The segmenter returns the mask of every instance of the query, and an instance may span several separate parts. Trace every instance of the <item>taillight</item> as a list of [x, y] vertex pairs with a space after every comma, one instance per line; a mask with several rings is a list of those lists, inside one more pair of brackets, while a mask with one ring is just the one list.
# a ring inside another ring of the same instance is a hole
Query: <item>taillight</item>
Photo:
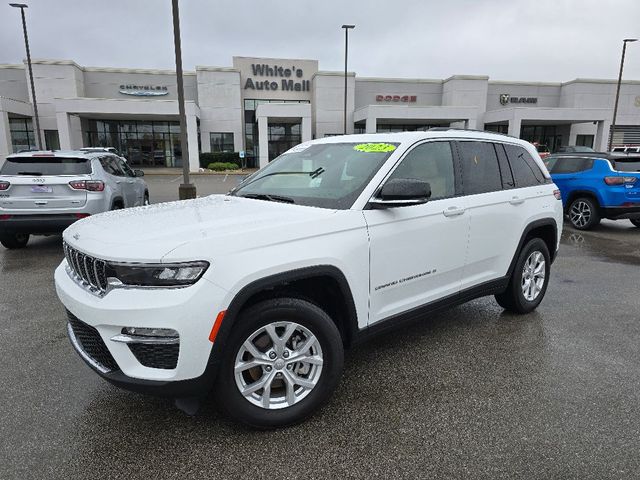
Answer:
[[559, 189], [557, 189], [552, 192], [557, 200], [561, 200], [561, 193]]
[[0, 220], [7, 220], [11, 218], [13, 216], [9, 214], [1, 214], [0, 216]]
[[605, 183], [611, 186], [627, 184], [632, 184], [637, 181], [637, 177], [623, 176], [610, 176], [604, 178]]
[[9, 186], [10, 188], [10, 183], [5, 181], [0, 181], [0, 191], [3, 191], [8, 190]]
[[104, 182], [95, 180], [84, 180], [80, 181], [72, 181], [68, 183], [72, 188], [76, 190], [99, 191], [103, 191], [105, 187]]

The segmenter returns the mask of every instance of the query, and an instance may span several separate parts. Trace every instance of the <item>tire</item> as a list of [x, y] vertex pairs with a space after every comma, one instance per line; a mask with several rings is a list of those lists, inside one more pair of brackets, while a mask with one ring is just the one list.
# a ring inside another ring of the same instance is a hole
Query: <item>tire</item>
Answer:
[[640, 228], [640, 219], [630, 219], [631, 223], [636, 227]]
[[147, 192], [145, 192], [143, 201], [143, 205], [146, 206], [150, 204], [150, 200], [149, 193]]
[[[550, 255], [546, 244], [541, 238], [535, 238], [528, 241], [520, 252], [507, 288], [503, 293], [495, 295], [496, 300], [500, 306], [509, 311], [520, 314], [528, 313], [534, 310], [540, 303], [544, 297], [548, 285], [550, 272]], [[544, 265], [540, 264], [543, 260]], [[527, 285], [532, 286], [528, 289]]]
[[14, 233], [12, 234], [8, 233], [4, 233], [0, 235], [0, 242], [5, 248], [10, 249], [18, 249], [26, 247], [30, 237], [30, 234], [24, 233]]
[[[321, 308], [307, 301], [296, 298], [280, 298], [261, 302], [248, 308], [241, 313], [227, 342], [214, 390], [217, 403], [233, 419], [258, 429], [267, 429], [292, 425], [300, 422], [310, 415], [326, 402], [339, 383], [343, 367], [344, 355], [342, 339], [334, 322]], [[272, 340], [274, 333], [277, 338], [285, 337], [288, 332], [292, 332], [282, 350]], [[303, 355], [314, 362], [292, 362], [293, 357]], [[269, 381], [269, 396], [265, 398], [265, 389], [259, 387]], [[258, 357], [252, 355], [247, 347], [248, 341], [252, 344]], [[259, 364], [250, 368], [246, 365], [257, 360]], [[247, 367], [236, 373], [237, 366]], [[295, 381], [309, 384], [306, 388]], [[316, 341], [308, 345], [313, 336]], [[246, 394], [241, 393], [241, 388], [247, 390]]]
[[119, 202], [115, 202], [112, 206], [111, 210], [117, 210], [124, 209], [124, 208], [123, 204]]
[[600, 222], [600, 216], [597, 203], [592, 198], [586, 197], [578, 197], [572, 201], [567, 211], [570, 223], [575, 228], [579, 230], [589, 230], [597, 226]]

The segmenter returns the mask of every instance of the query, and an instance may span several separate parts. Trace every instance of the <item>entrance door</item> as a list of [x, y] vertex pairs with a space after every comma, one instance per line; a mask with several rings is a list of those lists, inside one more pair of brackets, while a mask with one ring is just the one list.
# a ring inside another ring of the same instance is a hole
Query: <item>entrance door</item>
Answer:
[[466, 199], [457, 195], [456, 179], [451, 143], [449, 141], [422, 143], [409, 152], [389, 178], [409, 178], [423, 180], [430, 183], [432, 194], [428, 202], [421, 205], [364, 211], [370, 238], [370, 324], [393, 316], [458, 292], [465, 264], [469, 226], [469, 217], [466, 213]]

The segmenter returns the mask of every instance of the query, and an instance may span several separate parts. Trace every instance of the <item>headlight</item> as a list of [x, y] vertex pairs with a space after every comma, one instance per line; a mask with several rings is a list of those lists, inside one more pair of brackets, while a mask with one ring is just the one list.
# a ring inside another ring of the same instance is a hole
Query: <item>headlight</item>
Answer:
[[169, 287], [178, 287], [192, 285], [200, 279], [210, 264], [204, 261], [193, 262], [170, 264], [110, 264], [107, 269], [107, 276], [109, 280], [114, 279], [126, 286]]

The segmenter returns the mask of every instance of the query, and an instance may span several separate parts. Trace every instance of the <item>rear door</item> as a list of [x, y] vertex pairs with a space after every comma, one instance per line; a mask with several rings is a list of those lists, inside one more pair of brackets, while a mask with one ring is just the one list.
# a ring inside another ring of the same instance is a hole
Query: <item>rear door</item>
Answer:
[[125, 176], [126, 185], [125, 185], [127, 201], [127, 206], [138, 206], [143, 204], [145, 186], [143, 180], [136, 177], [134, 172], [122, 158], [116, 156], [116, 161], [123, 172]]
[[69, 183], [75, 180], [89, 180], [92, 172], [90, 160], [85, 158], [63, 157], [52, 154], [40, 155], [36, 154], [28, 157], [8, 157], [0, 170], [0, 180], [10, 183], [9, 188], [0, 192], [0, 209], [4, 211], [18, 211], [25, 214], [32, 213], [42, 210], [58, 210], [62, 212], [81, 208], [86, 204], [87, 194], [85, 190], [74, 190]]
[[100, 163], [105, 173], [109, 188], [112, 193], [112, 204], [117, 198], [121, 199], [125, 207], [130, 206], [127, 193], [127, 184], [124, 172], [120, 167], [115, 156], [109, 155], [100, 158]]
[[470, 231], [467, 261], [462, 282], [462, 290], [505, 276], [521, 236], [529, 194], [523, 188], [519, 188], [507, 158], [503, 144], [472, 140], [457, 142], [462, 172], [463, 192], [467, 198], [470, 221]]

